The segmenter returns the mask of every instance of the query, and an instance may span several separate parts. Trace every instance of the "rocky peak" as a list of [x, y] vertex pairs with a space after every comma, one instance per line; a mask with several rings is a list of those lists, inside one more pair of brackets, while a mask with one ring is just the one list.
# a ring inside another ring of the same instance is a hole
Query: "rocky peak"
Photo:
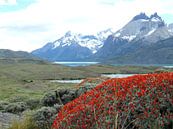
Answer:
[[133, 21], [140, 20], [141, 19], [148, 20], [149, 18], [146, 14], [141, 12], [140, 14], [135, 16], [132, 20]]
[[65, 37], [71, 37], [72, 35], [76, 35], [70, 31], [68, 31], [65, 33]]
[[155, 13], [150, 16], [150, 19], [155, 18], [156, 19], [160, 19], [158, 20], [162, 21], [162, 19], [157, 13], [156, 11]]

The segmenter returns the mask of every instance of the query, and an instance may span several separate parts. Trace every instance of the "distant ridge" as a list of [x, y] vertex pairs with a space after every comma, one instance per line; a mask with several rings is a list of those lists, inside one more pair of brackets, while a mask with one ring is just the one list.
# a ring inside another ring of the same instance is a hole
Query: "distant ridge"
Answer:
[[0, 49], [0, 58], [35, 58], [35, 59], [37, 58], [33, 55], [27, 52], [23, 51], [15, 51], [7, 49]]
[[33, 51], [32, 54], [44, 59], [51, 61], [86, 61], [107, 62], [129, 64], [151, 64], [156, 63], [160, 64], [165, 64], [169, 63], [173, 64], [173, 60], [171, 57], [173, 54], [172, 47], [173, 49], [173, 40], [172, 42], [173, 34], [173, 24], [167, 25], [161, 17], [156, 12], [148, 17], [145, 13], [141, 13], [133, 17], [131, 21], [129, 21], [126, 25], [115, 32], [112, 31], [112, 29], [108, 29], [99, 33], [95, 35], [86, 35], [84, 36], [80, 34], [75, 34], [69, 31], [64, 36], [57, 40], [53, 42], [47, 44], [41, 48]]
[[35, 56], [30, 53], [23, 51], [15, 51], [7, 49], [0, 49], [0, 63], [5, 63], [9, 64], [18, 63], [48, 63], [48, 62], [41, 59]]

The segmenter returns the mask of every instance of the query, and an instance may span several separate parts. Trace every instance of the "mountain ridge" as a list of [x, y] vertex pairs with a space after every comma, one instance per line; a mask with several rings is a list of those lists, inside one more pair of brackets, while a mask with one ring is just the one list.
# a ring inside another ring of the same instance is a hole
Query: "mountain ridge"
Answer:
[[0, 63], [4, 64], [8, 64], [21, 63], [30, 63], [34, 64], [32, 63], [36, 64], [34, 63], [39, 64], [45, 64], [49, 63], [45, 60], [43, 60], [35, 56], [30, 53], [23, 51], [15, 51], [7, 49], [0, 49]]
[[173, 37], [173, 26], [172, 24], [168, 26], [160, 16], [156, 13], [152, 14], [153, 15], [148, 16], [144, 13], [140, 13], [132, 18], [126, 25], [114, 33], [111, 28], [104, 31], [100, 32], [95, 35], [88, 35], [74, 34], [71, 32], [67, 32], [64, 36], [53, 42], [47, 44], [43, 47], [32, 52], [32, 54], [45, 59], [52, 61], [85, 61], [85, 60], [105, 62], [110, 58], [115, 59], [117, 57], [121, 57], [129, 55], [133, 55], [137, 51], [139, 53], [145, 50], [147, 53], [146, 48], [156, 46], [152, 44], [156, 44], [161, 41]]
[[65, 35], [58, 39], [52, 42], [47, 43], [46, 45], [39, 49], [32, 51], [32, 55], [33, 54], [41, 58], [48, 59], [46, 60], [53, 61], [64, 60], [68, 61], [75, 60], [75, 61], [80, 60], [87, 58], [98, 51], [103, 45], [104, 41], [106, 40], [107, 36], [113, 33], [111, 29], [109, 29], [99, 32], [95, 35], [85, 35], [74, 33], [73, 33], [70, 31], [66, 32]]

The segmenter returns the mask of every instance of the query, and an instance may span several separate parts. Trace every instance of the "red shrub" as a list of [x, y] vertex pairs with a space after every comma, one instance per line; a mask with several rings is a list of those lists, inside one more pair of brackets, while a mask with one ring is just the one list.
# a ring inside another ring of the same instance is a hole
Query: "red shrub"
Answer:
[[68, 129], [66, 128], [75, 129], [88, 129], [101, 128], [105, 129], [116, 128], [116, 129], [123, 128], [150, 128], [154, 124], [166, 128], [172, 128], [173, 121], [173, 73], [163, 73], [159, 74], [137, 75], [131, 77], [120, 79], [111, 79], [99, 85], [90, 91], [71, 102], [65, 105], [62, 109], [58, 114], [56, 119], [54, 120], [53, 127], [55, 129]]

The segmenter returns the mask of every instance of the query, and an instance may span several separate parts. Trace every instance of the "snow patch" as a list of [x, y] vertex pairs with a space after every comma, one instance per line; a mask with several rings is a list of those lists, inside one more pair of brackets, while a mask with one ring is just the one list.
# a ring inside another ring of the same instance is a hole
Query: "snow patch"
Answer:
[[151, 19], [152, 22], [159, 22], [161, 20], [159, 19], [154, 17], [154, 18]]
[[123, 36], [122, 39], [127, 39], [125, 40], [132, 41], [135, 37], [136, 39], [136, 35], [132, 35], [130, 36]]
[[148, 22], [149, 20], [144, 19], [140, 19], [139, 21], [144, 22]]
[[104, 31], [102, 31], [96, 34], [96, 36], [99, 40], [103, 41], [107, 39], [106, 38], [110, 35], [113, 34], [113, 30], [112, 29], [108, 29]]
[[58, 41], [54, 43], [54, 47], [51, 49], [54, 49], [60, 46], [60, 41], [59, 43]]
[[89, 49], [90, 49], [93, 54], [97, 52], [103, 45], [104, 39], [105, 41], [108, 36], [108, 35], [112, 34], [111, 30], [109, 31], [105, 31], [104, 33], [104, 31], [97, 34], [96, 36], [92, 35], [84, 36], [86, 35], [77, 34], [73, 34], [70, 32], [66, 33], [65, 36], [61, 38], [54, 42], [54, 47], [51, 49], [54, 49], [58, 47], [62, 47], [69, 46], [76, 43], [77, 44], [81, 46], [81, 47], [85, 47]]
[[115, 37], [119, 37], [121, 34], [120, 33], [116, 33], [115, 36]]
[[169, 29], [168, 31], [172, 33], [173, 33], [173, 29]]
[[152, 29], [152, 30], [148, 32], [145, 36], [149, 36], [150, 35], [155, 31], [156, 31], [156, 29]]
[[97, 50], [103, 46], [103, 42], [99, 41], [95, 39], [89, 40], [90, 39], [86, 40], [88, 39], [78, 42], [78, 43], [80, 46], [89, 48], [92, 52], [93, 54], [97, 52]]

